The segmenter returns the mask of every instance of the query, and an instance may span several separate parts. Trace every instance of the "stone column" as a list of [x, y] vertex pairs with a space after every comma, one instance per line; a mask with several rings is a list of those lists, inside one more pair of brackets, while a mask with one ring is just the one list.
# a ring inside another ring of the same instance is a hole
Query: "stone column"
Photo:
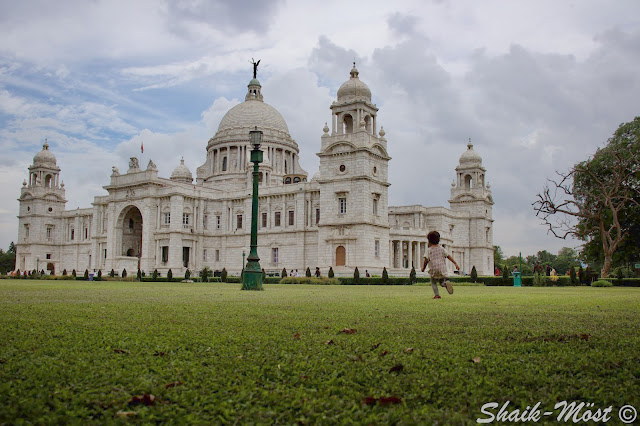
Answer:
[[413, 241], [408, 241], [408, 263], [407, 267], [410, 269], [413, 265]]

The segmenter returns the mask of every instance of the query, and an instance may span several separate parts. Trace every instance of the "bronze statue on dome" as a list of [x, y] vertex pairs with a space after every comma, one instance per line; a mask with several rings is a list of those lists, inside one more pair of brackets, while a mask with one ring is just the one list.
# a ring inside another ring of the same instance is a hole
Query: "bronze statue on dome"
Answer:
[[259, 64], [261, 60], [259, 60], [256, 62], [252, 57], [252, 61], [250, 63], [254, 64], [253, 65], [253, 78], [256, 79], [257, 77], [257, 69]]

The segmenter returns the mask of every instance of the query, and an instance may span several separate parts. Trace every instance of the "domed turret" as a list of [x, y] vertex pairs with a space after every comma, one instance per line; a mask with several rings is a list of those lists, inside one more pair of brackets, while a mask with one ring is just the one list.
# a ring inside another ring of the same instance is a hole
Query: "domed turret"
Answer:
[[371, 92], [367, 85], [361, 81], [358, 76], [359, 74], [354, 62], [354, 65], [350, 73], [350, 79], [341, 85], [337, 93], [338, 102], [347, 101], [351, 101], [361, 99], [371, 102]]
[[477, 152], [473, 150], [473, 145], [470, 139], [467, 146], [467, 150], [460, 156], [459, 163], [462, 165], [466, 165], [475, 164], [480, 165], [482, 162], [482, 158]]
[[51, 167], [56, 168], [56, 158], [54, 154], [49, 151], [49, 146], [46, 139], [42, 150], [34, 156], [33, 161], [33, 165], [37, 167]]
[[193, 177], [191, 172], [188, 167], [184, 165], [184, 159], [182, 158], [179, 165], [175, 168], [171, 175], [170, 179], [176, 181], [188, 183], [192, 183]]
[[207, 144], [207, 161], [197, 169], [197, 182], [209, 185], [225, 185], [229, 188], [243, 188], [251, 183], [251, 173], [250, 152], [252, 148], [249, 139], [249, 132], [257, 128], [263, 132], [263, 140], [261, 149], [264, 153], [264, 161], [260, 166], [262, 172], [260, 178], [265, 185], [282, 184], [285, 175], [295, 175], [306, 181], [307, 173], [299, 166], [299, 149], [297, 143], [292, 139], [286, 122], [280, 113], [272, 106], [264, 102], [260, 83], [256, 76], [254, 67], [254, 76], [247, 86], [245, 101], [231, 108], [221, 120], [217, 131]]

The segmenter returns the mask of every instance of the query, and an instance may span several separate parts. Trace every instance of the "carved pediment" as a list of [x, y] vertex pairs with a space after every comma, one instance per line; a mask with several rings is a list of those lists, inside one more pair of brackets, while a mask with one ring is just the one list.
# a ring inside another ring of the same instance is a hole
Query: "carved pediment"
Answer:
[[325, 153], [330, 154], [348, 153], [353, 151], [356, 147], [354, 145], [348, 142], [337, 142], [328, 147], [325, 151]]

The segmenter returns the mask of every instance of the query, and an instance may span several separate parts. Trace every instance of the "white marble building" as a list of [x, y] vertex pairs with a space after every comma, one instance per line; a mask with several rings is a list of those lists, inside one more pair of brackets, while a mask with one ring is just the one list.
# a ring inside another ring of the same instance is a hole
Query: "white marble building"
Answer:
[[318, 265], [325, 276], [331, 265], [337, 275], [352, 275], [354, 268], [379, 275], [385, 266], [391, 275], [406, 275], [414, 264], [418, 270], [426, 247], [426, 233], [438, 229], [446, 247], [467, 274], [475, 264], [479, 274], [493, 274], [492, 200], [481, 158], [470, 143], [460, 158], [451, 190], [450, 207], [388, 206], [388, 169], [390, 161], [384, 129], [378, 127], [378, 109], [371, 101], [371, 90], [360, 80], [355, 65], [347, 81], [338, 89], [337, 100], [331, 104], [332, 119], [320, 139], [320, 169], [312, 178], [300, 167], [298, 145], [289, 133], [286, 122], [276, 109], [264, 102], [259, 80], [251, 79], [244, 102], [230, 109], [221, 121], [217, 133], [207, 142], [205, 163], [197, 169], [195, 183], [191, 172], [181, 160], [169, 179], [160, 177], [152, 161], [143, 169], [133, 157], [128, 170], [122, 174], [115, 166], [105, 195], [96, 196], [91, 208], [65, 211], [65, 191], [55, 157], [45, 142], [42, 151], [36, 154], [21, 192], [16, 267], [22, 270], [43, 269], [57, 273], [90, 270], [135, 272], [138, 267], [150, 274], [155, 268], [164, 276], [170, 268], [176, 277], [187, 270], [197, 271], [205, 267], [237, 273], [242, 269], [243, 252], [249, 253], [251, 210], [251, 173], [249, 133], [255, 126], [263, 132], [264, 162], [260, 165], [258, 253], [261, 265], [267, 271], [298, 269], [301, 273]]

